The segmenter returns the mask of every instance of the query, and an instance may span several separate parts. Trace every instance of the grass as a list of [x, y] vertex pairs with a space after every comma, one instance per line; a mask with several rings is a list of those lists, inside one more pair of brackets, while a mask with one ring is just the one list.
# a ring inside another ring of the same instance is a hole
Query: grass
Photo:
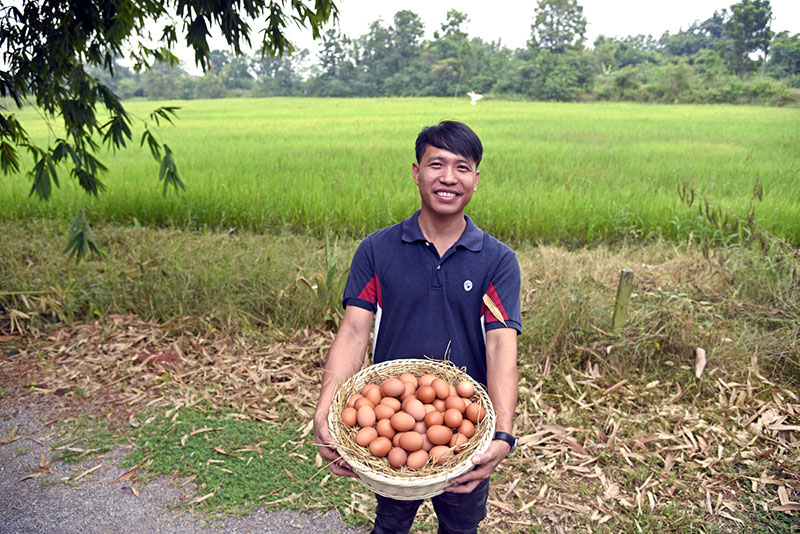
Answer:
[[[249, 420], [236, 413], [221, 413], [195, 408], [146, 410], [138, 418], [140, 425], [131, 433], [135, 449], [124, 461], [128, 467], [143, 465], [136, 478], [142, 483], [155, 476], [186, 477], [192, 480], [196, 493], [183, 504], [207, 513], [246, 515], [259, 507], [328, 510], [336, 507], [344, 514], [351, 493], [358, 489], [353, 481], [332, 481], [325, 467], [315, 463], [316, 447], [305, 435], [309, 432], [291, 423], [280, 425]], [[366, 519], [349, 513], [348, 518], [355, 524]]]
[[[789, 434], [768, 431], [757, 414], [767, 407], [793, 425], [800, 410], [795, 393], [800, 385], [800, 295], [791, 257], [740, 246], [719, 247], [633, 241], [574, 250], [552, 246], [521, 246], [523, 333], [519, 341], [520, 401], [515, 430], [521, 437], [560, 427], [541, 445], [525, 444], [494, 478], [492, 500], [526, 511], [515, 515], [490, 506], [491, 528], [516, 533], [565, 527], [568, 531], [623, 532], [661, 530], [666, 532], [719, 531], [750, 532], [741, 524], [781, 530], [797, 516], [770, 511], [777, 503], [776, 486], [764, 481], [754, 493], [751, 479], [780, 480], [796, 501], [797, 447]], [[177, 466], [198, 485], [187, 505], [204, 513], [245, 513], [249, 507], [317, 490], [302, 484], [314, 474], [312, 435], [299, 438], [315, 401], [317, 373], [330, 340], [323, 310], [312, 305], [320, 299], [297, 278], [324, 280], [330, 268], [323, 240], [289, 234], [262, 234], [135, 228], [100, 223], [97, 230], [115, 240], [108, 257], [75, 265], [49, 250], [62, 239], [57, 220], [28, 220], [2, 224], [0, 270], [5, 296], [1, 305], [29, 315], [19, 326], [43, 333], [28, 346], [17, 341], [12, 356], [0, 361], [0, 378], [16, 394], [15, 379], [38, 384], [27, 395], [64, 388], [66, 398], [90, 403], [102, 394], [121, 398], [126, 410], [156, 404], [136, 429], [119, 429], [125, 440], [137, 443], [140, 480]], [[608, 332], [616, 283], [622, 267], [633, 267], [635, 286], [628, 323], [621, 333]], [[336, 493], [328, 480], [330, 501], [314, 501], [322, 507], [336, 507], [350, 522], [368, 519], [373, 501], [364, 492]], [[179, 350], [185, 360], [178, 368], [133, 364], [136, 354], [168, 354]], [[299, 482], [263, 467], [252, 474], [244, 463], [267, 462], [273, 449]], [[112, 316], [121, 310], [163, 320], [160, 330]], [[330, 252], [344, 265], [358, 241], [343, 238], [333, 243]], [[694, 376], [694, 348], [706, 348], [710, 364], [700, 380]], [[140, 326], [148, 342], [119, 356], [108, 348], [137, 339]], [[244, 461], [213, 450], [217, 446], [229, 453], [256, 444], [266, 453], [236, 452]], [[283, 425], [256, 422], [253, 408], [261, 409]], [[431, 515], [420, 512], [421, 532], [436, 528]], [[226, 429], [198, 434], [181, 444], [182, 437], [206, 426]], [[173, 410], [164, 403], [196, 403], [201, 408]], [[72, 321], [77, 324], [48, 339], [51, 328]], [[588, 466], [603, 475], [569, 470], [595, 458]], [[84, 450], [99, 449], [101, 444], [61, 442]], [[688, 440], [688, 434], [705, 438], [706, 449]], [[574, 452], [575, 443], [590, 452], [591, 459]], [[670, 437], [648, 443], [645, 438], [656, 433]], [[259, 499], [287, 483], [293, 488]], [[274, 506], [294, 506], [292, 497]], [[708, 488], [714, 513], [707, 511]], [[247, 419], [225, 419], [233, 412]]]
[[[410, 173], [414, 138], [421, 127], [451, 116], [466, 121], [481, 135], [485, 146], [481, 185], [468, 211], [490, 233], [515, 243], [536, 242], [571, 245], [615, 241], [629, 237], [658, 236], [675, 241], [708, 231], [700, 216], [680, 203], [676, 188], [686, 182], [726, 212], [746, 213], [756, 181], [763, 185], [764, 197], [757, 207], [757, 219], [764, 227], [796, 244], [800, 243], [800, 206], [795, 185], [800, 168], [794, 149], [800, 144], [800, 110], [735, 106], [665, 106], [609, 103], [567, 104], [486, 101], [475, 107], [447, 99], [272, 99], [171, 102], [182, 107], [177, 125], [161, 128], [162, 139], [175, 151], [179, 170], [191, 192], [162, 198], [156, 179], [157, 166], [147, 151], [136, 146], [104, 157], [111, 170], [105, 180], [109, 191], [96, 199], [85, 197], [66, 176], [49, 204], [28, 197], [30, 182], [18, 175], [0, 181], [0, 217], [9, 220], [42, 216], [69, 222], [77, 208], [86, 207], [90, 220], [187, 228], [243, 228], [259, 232], [287, 228], [317, 235], [360, 236], [408, 216], [419, 203]], [[20, 118], [38, 139], [52, 138], [33, 110], [22, 110]], [[129, 102], [133, 115], [144, 116], [160, 102]]]

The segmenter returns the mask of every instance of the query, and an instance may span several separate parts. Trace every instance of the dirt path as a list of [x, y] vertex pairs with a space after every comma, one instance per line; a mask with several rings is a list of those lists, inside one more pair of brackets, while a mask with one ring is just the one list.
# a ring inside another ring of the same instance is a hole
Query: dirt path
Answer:
[[128, 480], [112, 482], [126, 471], [120, 464], [126, 452], [124, 448], [74, 464], [55, 462], [49, 466], [49, 472], [36, 471], [42, 463], [46, 464], [53, 458], [48, 441], [57, 428], [57, 406], [49, 405], [40, 397], [29, 395], [22, 399], [0, 398], [0, 440], [7, 441], [16, 427], [13, 441], [0, 445], [0, 533], [79, 533], [83, 534], [104, 533], [244, 533], [283, 534], [287, 533], [364, 534], [366, 530], [347, 527], [334, 510], [323, 514], [318, 511], [306, 513], [288, 510], [275, 513], [267, 513], [260, 509], [247, 517], [219, 519], [198, 518], [177, 505], [189, 494], [190, 489], [170, 480], [158, 479], [139, 489], [135, 495]]

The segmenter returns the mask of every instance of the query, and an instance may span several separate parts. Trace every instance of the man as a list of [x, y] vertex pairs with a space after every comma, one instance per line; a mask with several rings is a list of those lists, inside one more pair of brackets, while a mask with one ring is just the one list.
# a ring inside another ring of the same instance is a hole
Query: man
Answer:
[[[337, 386], [361, 369], [374, 321], [373, 363], [394, 359], [429, 357], [441, 359], [445, 356], [486, 387], [496, 412], [496, 434], [487, 451], [474, 457], [475, 469], [452, 480], [444, 493], [432, 498], [441, 534], [474, 533], [485, 515], [490, 473], [512, 451], [516, 441], [511, 434], [517, 395], [517, 335], [521, 330], [519, 266], [514, 253], [507, 246], [480, 230], [464, 212], [479, 184], [482, 145], [476, 134], [462, 122], [446, 121], [421, 130], [416, 142], [416, 159], [411, 168], [421, 199], [421, 209], [407, 219], [369, 235], [355, 252], [343, 300], [346, 312], [328, 355], [314, 421], [319, 451], [336, 475], [355, 476], [332, 447], [326, 418]], [[378, 496], [374, 534], [395, 534], [408, 532], [421, 501], [401, 501]]]

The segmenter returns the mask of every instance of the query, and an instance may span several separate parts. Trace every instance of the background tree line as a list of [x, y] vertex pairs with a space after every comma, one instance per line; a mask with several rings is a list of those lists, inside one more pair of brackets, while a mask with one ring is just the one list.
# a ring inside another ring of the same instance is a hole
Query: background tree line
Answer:
[[363, 36], [351, 37], [333, 28], [323, 34], [319, 52], [313, 59], [307, 49], [276, 58], [237, 55], [220, 49], [210, 52], [210, 69], [202, 76], [191, 76], [180, 68], [162, 64], [140, 74], [119, 65], [113, 78], [104, 81], [123, 98], [139, 96], [157, 99], [216, 98], [238, 96], [450, 96], [471, 91], [506, 98], [567, 101], [598, 100], [680, 103], [756, 103], [783, 105], [800, 102], [800, 34], [778, 33], [771, 31], [772, 12], [769, 0], [742, 0], [674, 34], [667, 32], [657, 39], [647, 34], [621, 38], [600, 36], [588, 47], [585, 36], [587, 21], [578, 0], [539, 0], [527, 47], [511, 50], [498, 41], [486, 42], [463, 31], [468, 16], [452, 9], [430, 39], [424, 39], [425, 27], [419, 15], [405, 9], [397, 12], [390, 23], [377, 19]]

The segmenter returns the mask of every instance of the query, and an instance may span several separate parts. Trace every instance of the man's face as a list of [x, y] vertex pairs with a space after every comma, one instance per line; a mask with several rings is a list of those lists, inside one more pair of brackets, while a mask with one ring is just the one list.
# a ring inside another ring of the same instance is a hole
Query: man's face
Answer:
[[474, 161], [466, 157], [432, 146], [428, 145], [419, 163], [414, 162], [412, 166], [414, 181], [419, 188], [423, 209], [428, 210], [437, 215], [450, 215], [463, 214], [465, 208], [470, 201], [479, 181], [479, 172]]

